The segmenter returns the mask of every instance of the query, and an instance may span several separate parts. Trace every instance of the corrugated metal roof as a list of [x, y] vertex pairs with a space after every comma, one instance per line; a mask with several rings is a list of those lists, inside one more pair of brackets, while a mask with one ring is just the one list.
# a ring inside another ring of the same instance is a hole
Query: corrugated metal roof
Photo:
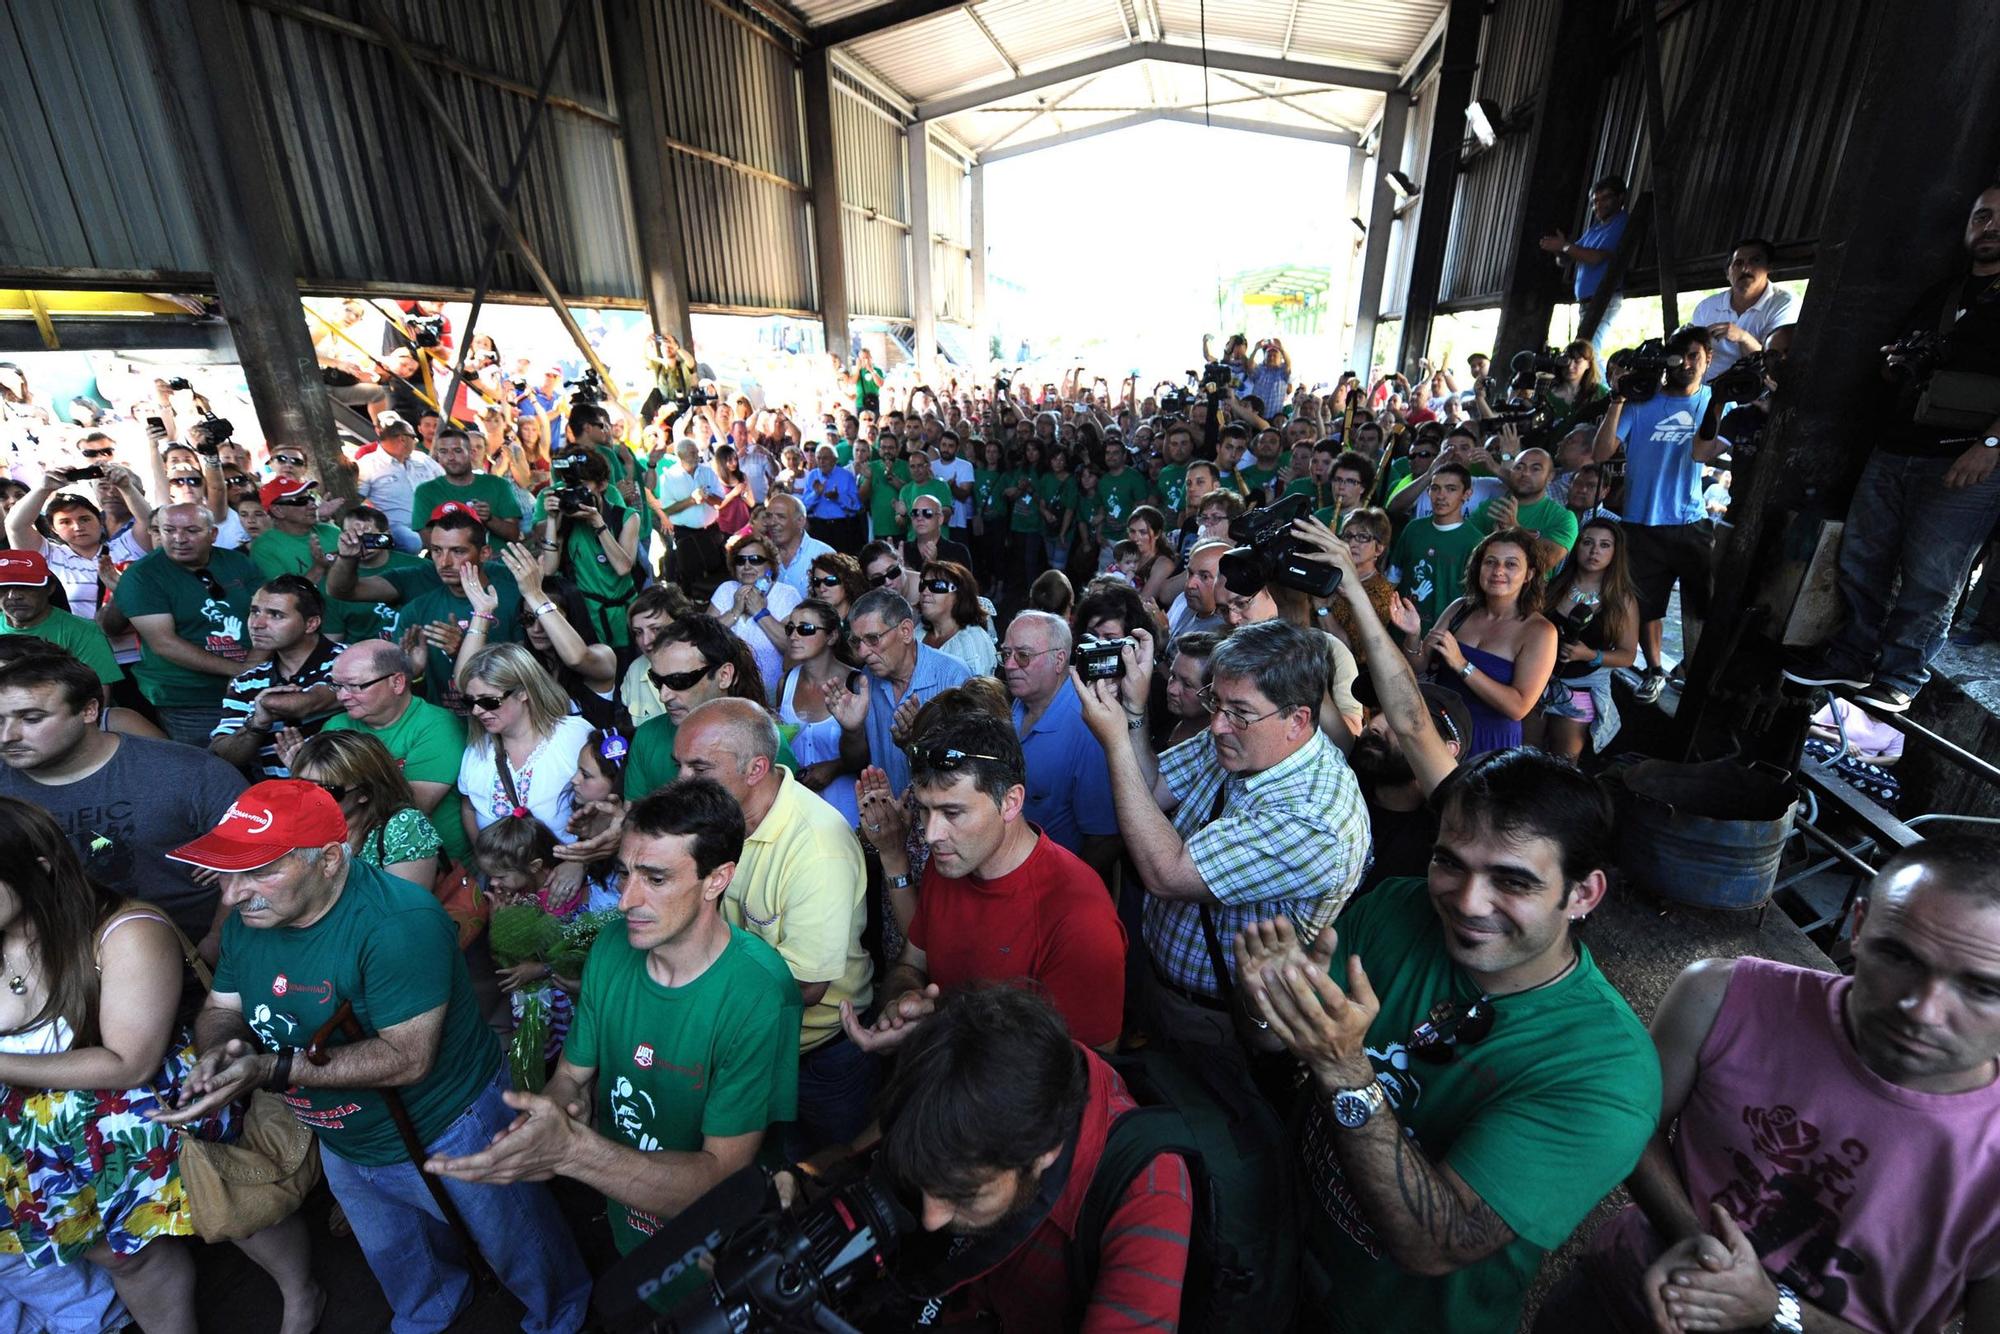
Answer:
[[[1204, 89], [1200, 65], [1144, 60], [1016, 94], [1008, 88], [1019, 76], [1031, 76], [1146, 42], [1194, 51], [1207, 50], [1385, 73], [1400, 70], [1414, 58], [1443, 13], [1444, 0], [1258, 0], [1204, 9], [1199, 0], [1020, 0], [975, 0], [970, 4], [853, 40], [840, 49], [912, 105], [990, 88], [1010, 94], [987, 105], [941, 118], [939, 123], [977, 152], [1004, 145], [1012, 149], [1145, 110], [1174, 110], [1207, 105], [1234, 117], [1283, 128], [1361, 130], [1380, 111], [1381, 93], [1210, 69]], [[810, 0], [794, 6], [817, 24], [866, 9], [847, 0]], [[1280, 101], [1259, 94], [1283, 92]]]

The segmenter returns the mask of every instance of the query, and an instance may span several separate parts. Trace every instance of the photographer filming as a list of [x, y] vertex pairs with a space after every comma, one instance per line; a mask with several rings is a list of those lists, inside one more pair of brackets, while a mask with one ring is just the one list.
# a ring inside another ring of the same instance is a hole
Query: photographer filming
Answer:
[[562, 574], [572, 581], [585, 599], [596, 640], [624, 653], [631, 641], [626, 606], [638, 587], [634, 575], [640, 532], [640, 517], [611, 487], [610, 468], [600, 454], [573, 449], [552, 460], [552, 484], [538, 499], [532, 527], [540, 534], [536, 544], [544, 574]]
[[1900, 327], [1918, 331], [1886, 349], [1882, 377], [1896, 387], [1892, 420], [1883, 425], [1854, 493], [1842, 542], [1839, 585], [1849, 618], [1816, 659], [1785, 672], [1786, 679], [1805, 685], [1843, 685], [1861, 691], [1857, 701], [1880, 712], [1903, 713], [1931, 676], [1930, 664], [1941, 649], [1968, 572], [2000, 511], [2000, 340], [2000, 183], [1975, 198], [1963, 233], [1970, 271], [1956, 273], [1920, 298]]

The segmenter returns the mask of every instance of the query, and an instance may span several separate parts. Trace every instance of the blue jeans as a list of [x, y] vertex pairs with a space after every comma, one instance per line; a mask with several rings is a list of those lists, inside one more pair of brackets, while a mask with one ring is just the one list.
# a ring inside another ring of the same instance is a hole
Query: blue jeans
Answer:
[[[412, 1163], [370, 1166], [355, 1164], [330, 1151], [322, 1153], [325, 1176], [394, 1312], [394, 1334], [432, 1334], [445, 1330], [471, 1301], [471, 1285], [461, 1246]], [[521, 1328], [534, 1334], [567, 1334], [582, 1328], [592, 1284], [567, 1227], [546, 1187], [536, 1182], [494, 1187], [440, 1178], [492, 1270], [526, 1309]], [[431, 1154], [464, 1155], [482, 1150], [516, 1116], [500, 1096], [507, 1087], [504, 1071], [476, 1097], [471, 1106], [426, 1147]]]
[[211, 735], [221, 716], [221, 709], [219, 705], [212, 707], [155, 707], [163, 728], [172, 740], [206, 749]]
[[873, 1054], [864, 1052], [843, 1033], [802, 1056], [798, 1076], [798, 1136], [806, 1154], [834, 1144], [850, 1142], [866, 1128], [870, 1118], [870, 1104], [879, 1079], [879, 1062]]
[[1957, 598], [2000, 509], [2000, 469], [1976, 486], [1948, 489], [1942, 481], [1954, 460], [1900, 456], [1877, 449], [1868, 460], [1848, 512], [1839, 560], [1839, 586], [1849, 618], [1827, 647], [1828, 666], [1873, 671], [1874, 680], [1914, 696], [1930, 678], [1930, 664], [1944, 644]]
[[123, 1328], [129, 1318], [105, 1271], [98, 1266], [82, 1259], [69, 1264], [49, 1264], [33, 1270], [20, 1255], [0, 1254], [0, 1334], [102, 1334]]

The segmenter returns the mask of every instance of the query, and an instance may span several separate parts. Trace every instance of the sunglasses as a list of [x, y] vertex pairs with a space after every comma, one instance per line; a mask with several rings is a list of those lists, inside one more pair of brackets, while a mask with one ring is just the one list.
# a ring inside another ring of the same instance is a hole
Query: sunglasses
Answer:
[[939, 516], [940, 512], [939, 510], [928, 508], [918, 508], [911, 511], [913, 517], [920, 518], [935, 518]]
[[903, 577], [904, 571], [900, 565], [895, 565], [878, 575], [869, 576], [868, 581], [871, 588], [879, 588]]
[[763, 566], [769, 563], [766, 557], [760, 555], [744, 553], [733, 556], [733, 563], [737, 565], [758, 566]]
[[954, 582], [944, 579], [933, 579], [923, 583], [922, 588], [926, 591], [936, 594], [945, 595], [954, 594], [957, 590], [957, 586]]
[[825, 632], [826, 627], [811, 623], [801, 622], [785, 622], [782, 627], [788, 634], [799, 637], [810, 638]]
[[272, 503], [273, 507], [307, 507], [316, 504], [315, 498], [309, 493], [302, 493], [294, 496], [274, 499]]
[[813, 576], [809, 581], [812, 586], [832, 589], [841, 586], [842, 581], [839, 577], [827, 575]]
[[497, 695], [485, 696], [465, 695], [468, 706], [473, 710], [486, 713], [495, 712], [514, 692], [510, 690]]
[[273, 456], [274, 463], [292, 466], [304, 466], [306, 461], [303, 457], [289, 454], [278, 454]]
[[97, 449], [85, 449], [81, 451], [82, 458], [96, 460], [108, 460], [115, 456], [115, 448], [106, 447]]
[[664, 690], [683, 691], [691, 688], [715, 670], [715, 665], [705, 665], [699, 668], [692, 668], [685, 671], [670, 673], [661, 673], [648, 669], [648, 677], [657, 689]]
[[203, 484], [201, 476], [183, 474], [172, 476], [169, 480], [170, 486], [175, 486], [195, 488], [201, 488]]
[[336, 802], [343, 801], [355, 788], [349, 785], [322, 782], [316, 785], [329, 794]]
[[914, 755], [926, 769], [939, 772], [954, 772], [972, 761], [1004, 762], [999, 757], [983, 754], [965, 752], [954, 747], [931, 746], [916, 748]]
[[1430, 1064], [1441, 1065], [1454, 1060], [1457, 1046], [1474, 1044], [1490, 1034], [1497, 1019], [1497, 1012], [1488, 998], [1483, 997], [1471, 1002], [1439, 1002], [1430, 1010], [1428, 1019], [1413, 1032], [1406, 1046], [1411, 1056]]

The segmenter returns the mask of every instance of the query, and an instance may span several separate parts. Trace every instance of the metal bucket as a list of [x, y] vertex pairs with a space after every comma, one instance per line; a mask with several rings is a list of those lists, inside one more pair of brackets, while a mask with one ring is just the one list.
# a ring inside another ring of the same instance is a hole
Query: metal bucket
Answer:
[[1727, 760], [1690, 765], [1650, 759], [1618, 771], [1618, 847], [1620, 866], [1629, 881], [1665, 899], [1702, 908], [1747, 909], [1761, 907], [1772, 893], [1784, 845], [1791, 835], [1798, 790], [1790, 776], [1769, 768], [1748, 768]]

